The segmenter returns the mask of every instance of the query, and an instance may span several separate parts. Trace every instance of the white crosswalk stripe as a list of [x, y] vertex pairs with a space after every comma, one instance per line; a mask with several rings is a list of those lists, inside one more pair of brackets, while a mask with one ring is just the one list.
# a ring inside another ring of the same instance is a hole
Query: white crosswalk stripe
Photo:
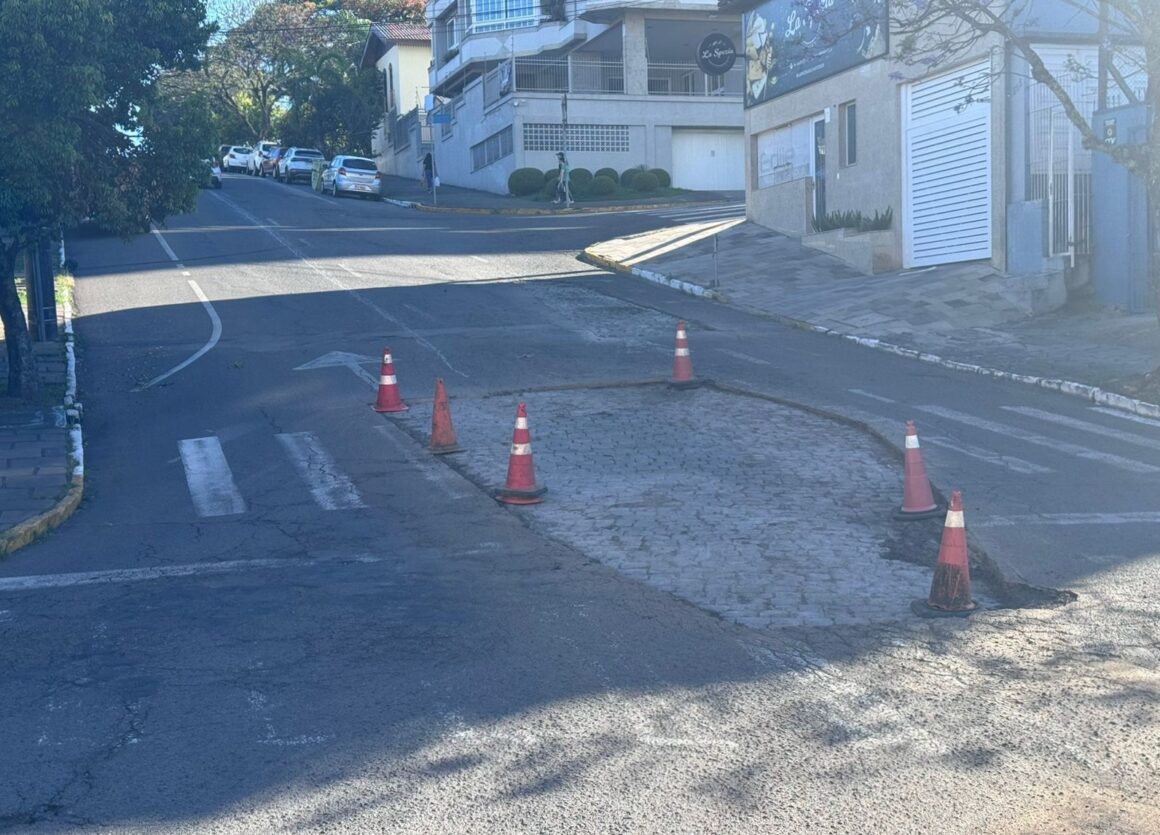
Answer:
[[[203, 437], [178, 441], [180, 456], [194, 509], [199, 517], [214, 517], [241, 514], [247, 512], [247, 504], [237, 485], [219, 437]], [[309, 432], [277, 433], [275, 437], [298, 476], [305, 484], [316, 504], [325, 511], [365, 508], [365, 503], [352, 480], [341, 471], [336, 461], [324, 448], [316, 435]]]
[[1022, 474], [1044, 474], [1052, 472], [1051, 468], [1044, 467], [1013, 456], [1000, 455], [992, 451], [968, 444], [958, 440], [952, 440], [937, 436], [922, 436], [922, 443], [944, 448], [992, 464], [1003, 467]]
[[734, 203], [680, 208], [645, 210], [638, 210], [632, 213], [646, 214], [651, 216], [682, 223], [705, 222], [723, 220], [745, 219], [745, 203]]
[[179, 450], [189, 490], [197, 513], [202, 517], [212, 517], [245, 513], [246, 505], [237, 487], [218, 438], [212, 437], [186, 439], [179, 442]]
[[277, 434], [277, 439], [283, 446], [299, 474], [307, 484], [317, 504], [324, 510], [359, 508], [366, 506], [351, 480], [339, 471], [336, 462], [322, 447], [318, 439], [312, 432]]
[[1087, 460], [1097, 461], [1121, 469], [1137, 473], [1160, 473], [1160, 468], [1152, 465], [1113, 454], [1101, 452], [1068, 442], [1054, 439], [1015, 427], [934, 405], [915, 406], [920, 411], [959, 423], [1053, 450]]
[[1102, 436], [1111, 439], [1160, 451], [1160, 440], [1142, 436], [1121, 430], [1092, 423], [1030, 407], [1003, 406], [1004, 410], [1069, 428]]

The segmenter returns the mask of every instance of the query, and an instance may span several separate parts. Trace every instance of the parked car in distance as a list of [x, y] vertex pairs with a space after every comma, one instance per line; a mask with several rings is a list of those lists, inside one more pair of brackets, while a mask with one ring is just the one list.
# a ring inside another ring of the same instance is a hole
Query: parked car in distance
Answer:
[[278, 161], [276, 179], [286, 183], [291, 183], [297, 180], [304, 180], [309, 181], [314, 160], [324, 158], [323, 154], [317, 149], [290, 147]]
[[222, 168], [226, 171], [245, 171], [253, 152], [249, 146], [230, 146], [222, 161]]
[[267, 156], [263, 157], [260, 163], [260, 168], [258, 173], [260, 177], [272, 176], [277, 178], [278, 174], [277, 166], [281, 158], [288, 149], [283, 147], [279, 147], [272, 150]]
[[261, 175], [263, 161], [280, 147], [278, 142], [260, 141], [254, 148], [254, 152], [250, 160], [247, 165], [246, 173], [250, 175]]
[[380, 195], [381, 176], [373, 160], [356, 156], [340, 155], [335, 157], [323, 171], [321, 190], [324, 194], [328, 192], [336, 198], [343, 194], [352, 194], [377, 199]]
[[218, 161], [224, 160], [227, 153], [231, 146], [228, 144], [219, 145], [217, 157]]
[[205, 170], [198, 186], [205, 188], [211, 187], [220, 189], [222, 186], [222, 174], [221, 169], [217, 161], [212, 159], [204, 159]]

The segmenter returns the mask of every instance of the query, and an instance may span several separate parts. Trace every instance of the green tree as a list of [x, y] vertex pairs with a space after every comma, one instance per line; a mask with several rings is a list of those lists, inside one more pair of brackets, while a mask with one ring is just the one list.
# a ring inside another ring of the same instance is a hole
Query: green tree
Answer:
[[109, 230], [127, 236], [193, 204], [201, 157], [207, 154], [209, 120], [204, 100], [192, 96], [173, 99], [162, 95], [159, 83], [166, 71], [195, 69], [214, 27], [206, 23], [204, 0], [140, 3], [135, 0], [5, 0], [0, 5], [0, 113], [0, 157], [4, 165], [0, 181], [0, 319], [3, 323], [8, 361], [8, 394], [33, 398], [39, 391], [26, 318], [17, 294], [14, 273], [18, 252], [91, 216]]

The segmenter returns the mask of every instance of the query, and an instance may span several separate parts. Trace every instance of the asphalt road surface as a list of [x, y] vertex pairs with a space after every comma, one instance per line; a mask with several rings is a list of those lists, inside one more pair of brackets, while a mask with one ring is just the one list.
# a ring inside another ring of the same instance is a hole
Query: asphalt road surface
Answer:
[[[202, 195], [197, 213], [130, 242], [75, 238], [81, 392], [85, 405], [86, 503], [60, 531], [0, 564], [0, 629], [6, 658], [0, 682], [0, 830], [166, 832], [920, 832], [1155, 831], [1156, 605], [1138, 590], [1155, 583], [1160, 426], [1042, 391], [909, 362], [583, 266], [574, 257], [585, 244], [667, 221], [645, 214], [510, 218], [427, 214], [238, 176]], [[903, 421], [918, 420], [929, 470], [939, 487], [965, 489], [970, 534], [1009, 576], [1082, 593], [1072, 607], [990, 613], [972, 621], [904, 622], [878, 630], [750, 630], [727, 623], [543, 533], [451, 468], [431, 460], [409, 432], [371, 409], [380, 349], [391, 347], [404, 398], [419, 407], [442, 376], [454, 398], [666, 377], [676, 318], [688, 319], [698, 374], [851, 417], [901, 441]]]

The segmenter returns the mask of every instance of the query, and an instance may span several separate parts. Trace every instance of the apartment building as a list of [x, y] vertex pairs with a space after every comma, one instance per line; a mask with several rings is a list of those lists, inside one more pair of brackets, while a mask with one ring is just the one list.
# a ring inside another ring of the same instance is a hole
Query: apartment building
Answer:
[[506, 194], [508, 175], [518, 167], [553, 168], [557, 151], [566, 150], [574, 167], [626, 169], [641, 164], [670, 171], [675, 186], [693, 189], [740, 189], [744, 187], [744, 152], [742, 94], [743, 71], [740, 64], [720, 75], [706, 75], [694, 60], [699, 43], [712, 32], [726, 35], [735, 45], [741, 41], [740, 15], [718, 12], [716, 0], [432, 0], [426, 9], [431, 31], [430, 82], [432, 145], [441, 182]]

